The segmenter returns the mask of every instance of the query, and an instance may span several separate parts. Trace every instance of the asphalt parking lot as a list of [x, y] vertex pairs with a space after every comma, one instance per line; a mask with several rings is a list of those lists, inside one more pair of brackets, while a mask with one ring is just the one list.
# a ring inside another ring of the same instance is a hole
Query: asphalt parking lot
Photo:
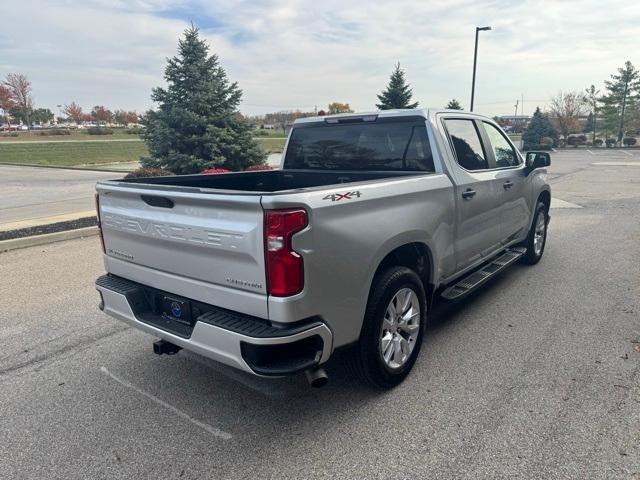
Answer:
[[0, 230], [9, 229], [8, 225], [13, 225], [19, 222], [30, 222], [37, 225], [45, 218], [70, 214], [93, 212], [95, 208], [93, 198], [96, 180], [118, 178], [123, 173], [87, 171], [67, 169], [26, 167], [4, 165], [0, 165], [0, 183], [2, 190], [2, 200], [0, 204]]
[[380, 393], [358, 385], [342, 368], [339, 356], [328, 364], [329, 384], [321, 390], [311, 390], [302, 377], [272, 381], [258, 380], [186, 354], [158, 357], [151, 353], [152, 338], [100, 313], [93, 282], [103, 271], [97, 237], [0, 253], [0, 478], [433, 478], [640, 479], [640, 151], [581, 150], [554, 153], [550, 176], [554, 197], [563, 201], [554, 205], [545, 256], [536, 267], [514, 266], [467, 301], [451, 306], [437, 305], [419, 360], [407, 381], [393, 391]]

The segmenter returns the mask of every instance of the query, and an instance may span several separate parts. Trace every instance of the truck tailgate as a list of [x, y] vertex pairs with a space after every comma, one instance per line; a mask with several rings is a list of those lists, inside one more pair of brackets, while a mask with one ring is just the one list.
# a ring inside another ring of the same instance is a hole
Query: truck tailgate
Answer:
[[[225, 308], [237, 308], [238, 300], [227, 294], [234, 290], [264, 296], [265, 310], [267, 301], [265, 279], [263, 234], [263, 213], [259, 195], [248, 195], [205, 193], [192, 189], [168, 189], [160, 187], [137, 187], [109, 182], [101, 182], [97, 185], [101, 222], [105, 246], [107, 271], [110, 265], [126, 263], [126, 271], [131, 279], [151, 286], [159, 276], [151, 271], [167, 272], [161, 285], [152, 285], [166, 290], [168, 277], [177, 278], [176, 287], [182, 290], [192, 281], [201, 288], [193, 288], [191, 298], [210, 303], [214, 300], [218, 306]], [[203, 295], [203, 284], [212, 286], [211, 292], [219, 291], [220, 295]], [[186, 294], [174, 289], [170, 292]], [[255, 307], [249, 313], [256, 314]]]

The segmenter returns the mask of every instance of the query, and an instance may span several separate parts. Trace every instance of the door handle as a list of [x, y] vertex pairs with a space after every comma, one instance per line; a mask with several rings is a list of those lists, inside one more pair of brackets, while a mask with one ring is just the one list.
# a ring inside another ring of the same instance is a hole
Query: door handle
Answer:
[[476, 195], [476, 191], [469, 188], [463, 192], [462, 191], [462, 195], [463, 199], [470, 199]]
[[513, 182], [512, 182], [508, 180], [503, 185], [504, 189], [506, 190], [510, 188], [514, 185]]

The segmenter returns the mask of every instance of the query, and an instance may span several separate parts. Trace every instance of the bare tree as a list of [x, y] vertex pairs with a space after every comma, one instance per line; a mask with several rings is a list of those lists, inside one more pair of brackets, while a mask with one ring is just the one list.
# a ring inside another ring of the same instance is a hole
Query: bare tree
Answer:
[[585, 114], [587, 103], [585, 96], [581, 93], [577, 92], [564, 92], [560, 91], [556, 96], [551, 98], [550, 103], [550, 108], [552, 120], [554, 120], [559, 131], [563, 135], [566, 143], [570, 134], [580, 131], [580, 127], [579, 118]]
[[63, 112], [69, 118], [73, 119], [78, 125], [82, 122], [83, 118], [83, 114], [82, 107], [75, 102], [70, 103], [72, 104], [65, 105]]
[[21, 115], [26, 124], [30, 125], [30, 117], [33, 107], [33, 100], [31, 92], [31, 84], [26, 75], [20, 74], [7, 74], [4, 84], [9, 90], [12, 98], [15, 104], [15, 108]]
[[14, 107], [14, 103], [10, 89], [4, 85], [0, 84], [0, 110], [2, 110], [5, 118], [6, 123], [10, 125], [10, 116], [9, 111]]

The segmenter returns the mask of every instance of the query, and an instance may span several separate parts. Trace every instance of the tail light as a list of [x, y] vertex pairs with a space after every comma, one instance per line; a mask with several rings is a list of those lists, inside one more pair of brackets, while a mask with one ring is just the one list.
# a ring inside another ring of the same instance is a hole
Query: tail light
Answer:
[[265, 249], [267, 288], [269, 294], [275, 296], [290, 296], [298, 293], [303, 290], [304, 280], [303, 259], [292, 247], [292, 235], [308, 226], [307, 212], [302, 209], [289, 209], [285, 210], [265, 210]]
[[103, 234], [101, 225], [100, 206], [99, 194], [97, 192], [95, 195], [95, 204], [97, 220], [97, 228], [98, 226], [100, 240], [103, 253], [106, 253]]

